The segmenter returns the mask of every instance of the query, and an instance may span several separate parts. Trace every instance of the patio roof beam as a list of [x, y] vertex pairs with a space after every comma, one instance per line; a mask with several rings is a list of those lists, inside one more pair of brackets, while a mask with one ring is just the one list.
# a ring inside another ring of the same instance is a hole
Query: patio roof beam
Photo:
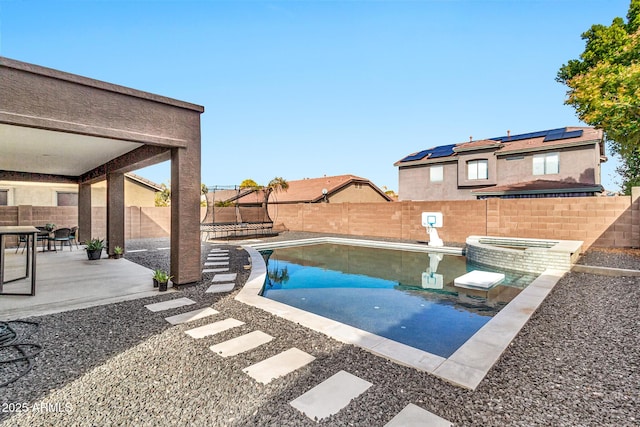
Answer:
[[79, 177], [78, 183], [95, 183], [106, 179], [107, 173], [114, 172], [126, 173], [171, 159], [171, 151], [164, 147], [152, 145], [145, 145], [112, 160], [86, 173]]
[[22, 181], [39, 182], [62, 183], [78, 184], [78, 177], [61, 175], [36, 173], [12, 171], [0, 170], [0, 180], [9, 181]]

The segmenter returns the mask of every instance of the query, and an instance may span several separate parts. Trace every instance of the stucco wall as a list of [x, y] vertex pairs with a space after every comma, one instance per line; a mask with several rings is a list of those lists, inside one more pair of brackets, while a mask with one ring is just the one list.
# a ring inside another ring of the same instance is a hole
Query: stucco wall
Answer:
[[[595, 184], [600, 184], [599, 143], [585, 146], [544, 151], [532, 153], [495, 156], [493, 152], [486, 152], [460, 153], [454, 162], [444, 163], [444, 181], [432, 184], [429, 179], [431, 164], [403, 168], [399, 168], [399, 201], [413, 200], [418, 201], [445, 200], [471, 200], [476, 199], [471, 190], [491, 185], [505, 185], [542, 179]], [[533, 155], [538, 154], [559, 152], [559, 174], [533, 175]], [[488, 159], [488, 180], [467, 180], [467, 161], [478, 159]]]
[[559, 153], [559, 174], [537, 175], [533, 175], [533, 158], [534, 154], [541, 154], [544, 152], [536, 153], [515, 155], [498, 157], [498, 173], [499, 185], [503, 185], [521, 182], [533, 181], [537, 179], [556, 180], [594, 184], [600, 184], [599, 159], [599, 150], [592, 145], [585, 147], [578, 147], [561, 151], [557, 150], [545, 151], [545, 153]]
[[[9, 206], [27, 205], [38, 206], [57, 206], [57, 192], [64, 192], [78, 193], [78, 185], [74, 184], [44, 183], [40, 182], [0, 181], [0, 190], [9, 190]], [[125, 206], [140, 206], [151, 207], [155, 206], [155, 191], [134, 181], [125, 178]], [[92, 206], [101, 207], [106, 206], [106, 180], [92, 185]]]
[[369, 185], [352, 183], [348, 186], [333, 194], [329, 198], [329, 203], [360, 202], [386, 202], [383, 196], [382, 196]]

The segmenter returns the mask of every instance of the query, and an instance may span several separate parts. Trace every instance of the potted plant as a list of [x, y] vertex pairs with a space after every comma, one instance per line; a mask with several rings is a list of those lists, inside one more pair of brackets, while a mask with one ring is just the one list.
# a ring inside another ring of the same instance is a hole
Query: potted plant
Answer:
[[101, 258], [102, 252], [104, 248], [104, 239], [93, 238], [87, 242], [86, 247], [87, 254], [89, 260], [97, 260]]
[[118, 259], [122, 258], [124, 250], [120, 246], [116, 246], [114, 249], [114, 253], [113, 257], [116, 259]]
[[159, 287], [159, 291], [164, 292], [162, 291], [167, 291], [168, 281], [173, 277], [164, 271], [160, 269], [156, 269], [154, 272], [153, 279], [154, 287]]
[[47, 223], [44, 227], [47, 231], [51, 232], [56, 229], [56, 224], [52, 223]]

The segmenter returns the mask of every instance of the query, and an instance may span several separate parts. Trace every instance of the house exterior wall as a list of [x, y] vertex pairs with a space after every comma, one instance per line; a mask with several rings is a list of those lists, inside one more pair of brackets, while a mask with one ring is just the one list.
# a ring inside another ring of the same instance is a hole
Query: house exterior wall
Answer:
[[[57, 192], [64, 192], [78, 193], [78, 184], [73, 184], [12, 181], [0, 181], [0, 190], [9, 190], [9, 206], [27, 205], [42, 206], [57, 206]], [[125, 206], [142, 206], [151, 207], [155, 206], [155, 190], [125, 178]], [[106, 206], [106, 180], [92, 185], [92, 205], [97, 207]]]
[[[452, 162], [438, 164], [444, 164], [444, 181], [432, 184], [429, 180], [431, 164], [420, 165], [408, 167], [399, 167], [399, 201], [411, 200], [418, 201], [443, 200], [472, 200], [476, 198], [472, 190], [495, 185], [506, 185], [542, 179], [593, 184], [600, 184], [600, 143], [582, 146], [563, 148], [525, 153], [498, 154], [489, 150], [481, 152], [460, 152]], [[559, 153], [559, 174], [533, 175], [533, 156], [544, 153]], [[482, 159], [488, 160], [488, 180], [467, 180], [467, 161]]]
[[383, 201], [386, 202], [388, 201], [368, 184], [352, 183], [328, 197], [330, 203], [338, 203], [351, 202], [355, 203], [364, 202], [379, 202]]
[[[458, 187], [458, 164], [456, 160], [455, 162], [437, 163], [417, 167], [401, 168], [399, 172], [399, 191], [398, 196], [400, 201], [406, 200], [423, 201], [452, 200], [472, 200], [476, 198], [471, 193], [472, 188], [462, 189]], [[443, 166], [443, 180], [440, 182], [430, 182], [430, 166]]]
[[[468, 188], [474, 189], [498, 184], [498, 171], [495, 150], [477, 150], [479, 151], [461, 152], [456, 156], [458, 160], [457, 162], [458, 184], [459, 189]], [[468, 179], [467, 163], [474, 160], [487, 160], [487, 172], [488, 179]]]
[[[499, 185], [505, 185], [542, 179], [585, 183], [592, 184], [600, 184], [599, 148], [593, 145], [567, 148], [561, 150], [549, 150], [532, 153], [504, 155], [498, 156], [497, 167], [499, 178]], [[533, 175], [533, 156], [540, 153], [559, 153], [559, 174]]]

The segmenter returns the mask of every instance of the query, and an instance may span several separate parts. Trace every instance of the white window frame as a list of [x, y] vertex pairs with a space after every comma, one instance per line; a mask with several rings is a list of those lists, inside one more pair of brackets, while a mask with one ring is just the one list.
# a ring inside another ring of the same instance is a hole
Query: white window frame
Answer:
[[443, 165], [433, 165], [429, 167], [430, 171], [430, 182], [443, 182], [444, 178], [444, 174]]
[[[475, 159], [467, 161], [467, 180], [488, 180], [488, 159]], [[484, 165], [484, 168], [479, 166]]]
[[550, 153], [537, 154], [533, 155], [532, 166], [532, 174], [535, 176], [546, 175], [559, 174], [559, 152], [554, 152]]

